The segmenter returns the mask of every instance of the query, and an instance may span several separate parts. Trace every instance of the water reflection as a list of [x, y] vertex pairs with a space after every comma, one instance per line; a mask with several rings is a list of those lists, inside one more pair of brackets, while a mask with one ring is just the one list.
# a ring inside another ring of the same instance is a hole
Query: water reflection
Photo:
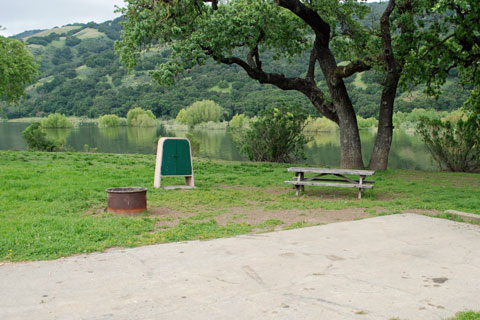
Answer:
[[[157, 137], [174, 136], [185, 137], [188, 131], [171, 129], [167, 130], [162, 126], [147, 128], [129, 128], [125, 127], [109, 128], [99, 128], [93, 124], [87, 123], [72, 129], [48, 129], [48, 135], [57, 139], [65, 139], [67, 147], [76, 151], [83, 151], [86, 144], [90, 149], [97, 148], [98, 152], [113, 153], [155, 153], [156, 147], [154, 142]], [[438, 168], [431, 161], [430, 155], [423, 143], [417, 136], [396, 130], [394, 134], [392, 146], [389, 158], [389, 168], [397, 168], [427, 170], [432, 170]], [[246, 160], [236, 148], [230, 136], [226, 130], [195, 130], [191, 132], [200, 143], [200, 156], [217, 159], [232, 160]], [[340, 155], [339, 134], [337, 130], [333, 132], [323, 132], [310, 135], [312, 141], [308, 143], [306, 150], [307, 163], [318, 166], [340, 166]], [[21, 136], [21, 132], [30, 124], [26, 123], [0, 122], [0, 150], [26, 150], [26, 145]], [[374, 131], [365, 130], [360, 133], [365, 164], [368, 164], [376, 135]]]
[[43, 130], [46, 132], [47, 136], [57, 141], [66, 142], [73, 129], [71, 128], [49, 128]]
[[157, 137], [157, 128], [155, 127], [127, 127], [127, 138], [130, 143], [145, 146], [151, 146], [154, 142]]
[[99, 128], [99, 132], [102, 137], [108, 140], [111, 140], [116, 139], [121, 136], [121, 135], [124, 131], [124, 129], [120, 127], [111, 127], [107, 128]]

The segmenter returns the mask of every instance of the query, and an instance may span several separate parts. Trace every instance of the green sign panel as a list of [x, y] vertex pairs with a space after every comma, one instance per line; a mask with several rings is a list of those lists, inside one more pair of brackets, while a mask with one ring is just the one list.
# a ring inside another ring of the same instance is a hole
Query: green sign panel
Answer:
[[154, 181], [154, 187], [157, 188], [161, 187], [162, 176], [181, 176], [185, 177], [185, 186], [164, 186], [164, 188], [194, 188], [194, 181], [191, 151], [191, 145], [189, 140], [185, 138], [169, 137], [162, 137], [158, 142]]
[[165, 176], [172, 175], [172, 176], [181, 175], [192, 175], [192, 168], [190, 154], [190, 145], [188, 141], [183, 139], [166, 139], [163, 144], [163, 153], [161, 170], [161, 174]]

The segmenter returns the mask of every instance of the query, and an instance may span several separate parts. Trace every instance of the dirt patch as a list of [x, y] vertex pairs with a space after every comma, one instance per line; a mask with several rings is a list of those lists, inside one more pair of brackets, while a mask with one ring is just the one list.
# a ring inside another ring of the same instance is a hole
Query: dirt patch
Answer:
[[[307, 188], [302, 194], [305, 200], [312, 200], [312, 198], [327, 201], [331, 200], [338, 201], [339, 199], [344, 200], [351, 200], [358, 201], [358, 193], [356, 189], [353, 190], [349, 188], [340, 189], [314, 188]], [[390, 201], [398, 199], [402, 196], [398, 193], [390, 192], [378, 192], [374, 194], [374, 200], [386, 201]], [[375, 192], [371, 190], [365, 190], [362, 194], [362, 199], [367, 199], [370, 193]]]
[[156, 218], [158, 221], [156, 224], [155, 229], [160, 226], [165, 226], [172, 227], [178, 224], [182, 220], [197, 214], [197, 213], [193, 212], [189, 213], [182, 212], [160, 207], [148, 206], [148, 217]]
[[330, 223], [334, 222], [349, 221], [373, 216], [371, 214], [366, 212], [363, 208], [353, 208], [338, 210], [324, 210], [320, 209], [304, 210], [265, 210], [264, 207], [236, 207], [228, 210], [228, 212], [214, 218], [221, 225], [225, 225], [229, 223], [246, 223], [252, 225], [257, 225], [271, 219], [281, 220], [283, 223], [280, 228], [286, 227], [295, 223], [303, 223], [303, 225], [313, 225]]
[[409, 210], [404, 210], [405, 213], [412, 213], [426, 215], [424, 214], [431, 215], [437, 215], [443, 212], [436, 210], [418, 209], [407, 209]]
[[228, 190], [230, 189], [242, 191], [251, 191], [264, 193], [274, 195], [278, 195], [285, 194], [292, 190], [288, 189], [290, 188], [280, 187], [271, 187], [267, 188], [261, 187], [241, 186], [235, 186], [221, 185], [223, 186], [219, 186], [219, 188]]

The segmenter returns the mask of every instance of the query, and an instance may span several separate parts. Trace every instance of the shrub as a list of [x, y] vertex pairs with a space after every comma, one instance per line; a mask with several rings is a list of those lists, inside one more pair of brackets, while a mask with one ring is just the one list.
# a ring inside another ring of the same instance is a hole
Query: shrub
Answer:
[[244, 142], [245, 138], [246, 131], [249, 129], [249, 125], [250, 119], [246, 116], [243, 114], [239, 114], [241, 115], [235, 114], [229, 122], [229, 125], [228, 130], [231, 136], [234, 143], [238, 145], [240, 145]]
[[288, 107], [284, 105], [278, 108], [269, 108], [263, 111], [258, 119], [250, 123], [250, 128], [246, 132], [244, 141], [241, 147], [241, 152], [247, 155], [250, 160], [257, 161], [282, 162], [291, 162], [297, 159], [305, 159], [304, 148], [305, 144], [309, 141], [302, 133], [306, 124], [307, 116], [307, 111], [299, 106], [292, 106]]
[[360, 116], [357, 116], [357, 121], [358, 127], [361, 131], [362, 130], [379, 127], [378, 126], [378, 120], [372, 117], [368, 118], [364, 118]]
[[449, 121], [442, 121], [438, 119], [421, 118], [418, 124], [416, 132], [418, 133], [431, 153], [433, 158], [438, 164], [441, 170], [446, 170], [458, 172], [480, 172], [480, 115], [473, 114], [465, 120], [461, 119], [455, 124]]
[[117, 115], [109, 114], [105, 115], [104, 115], [99, 118], [98, 123], [99, 127], [103, 128], [110, 127], [116, 127], [124, 125], [124, 120], [120, 119]]
[[34, 122], [23, 131], [22, 134], [23, 139], [26, 141], [28, 148], [34, 150], [51, 152], [60, 150], [62, 148], [62, 144], [58, 141], [48, 138], [46, 134], [42, 129], [42, 126], [40, 122]]
[[182, 124], [186, 124], [192, 127], [200, 123], [212, 121], [213, 122], [219, 122], [224, 112], [223, 108], [212, 100], [202, 100], [194, 103], [185, 109], [182, 109], [177, 116], [177, 120]]
[[448, 112], [443, 111], [443, 112], [430, 109], [415, 108], [411, 112], [407, 113], [401, 111], [394, 113], [393, 118], [393, 122], [394, 128], [399, 129], [406, 130], [411, 129], [415, 129], [421, 118], [438, 119], [448, 116]]
[[185, 135], [188, 140], [189, 138], [191, 145], [192, 151], [192, 155], [194, 156], [198, 156], [200, 151], [200, 139], [199, 139], [191, 132], [187, 132]]
[[145, 110], [139, 107], [135, 107], [131, 109], [130, 109], [127, 114], [127, 125], [130, 126], [149, 127], [154, 126], [157, 124], [155, 122], [156, 118], [154, 114], [153, 114], [151, 110]]
[[185, 108], [182, 108], [177, 115], [176, 119], [175, 119], [178, 123], [186, 125], [185, 124], [187, 123], [186, 116], [186, 112]]
[[335, 131], [338, 127], [338, 125], [332, 121], [325, 117], [311, 118], [313, 117], [309, 116], [305, 127], [303, 132], [328, 132]]
[[55, 114], [51, 114], [46, 118], [41, 119], [41, 126], [44, 128], [72, 128], [73, 126], [71, 122], [69, 121], [65, 115], [57, 113], [53, 113]]

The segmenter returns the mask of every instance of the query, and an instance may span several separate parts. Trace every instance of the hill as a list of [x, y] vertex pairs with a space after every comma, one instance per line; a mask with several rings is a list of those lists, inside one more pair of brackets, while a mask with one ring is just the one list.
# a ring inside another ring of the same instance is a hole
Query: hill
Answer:
[[[122, 27], [119, 19], [102, 23], [74, 24], [48, 30], [26, 31], [14, 37], [23, 39], [40, 65], [40, 76], [37, 83], [27, 89], [27, 97], [16, 106], [4, 107], [4, 117], [13, 118], [39, 115], [55, 112], [78, 116], [96, 117], [109, 113], [125, 116], [127, 111], [133, 106], [139, 106], [151, 110], [159, 117], [171, 118], [176, 116], [179, 110], [198, 100], [211, 99], [223, 106], [228, 112], [227, 118], [237, 113], [244, 113], [250, 116], [256, 115], [262, 109], [279, 101], [286, 101], [303, 105], [316, 114], [308, 100], [298, 92], [286, 92], [269, 85], [261, 85], [247, 76], [245, 72], [236, 66], [221, 65], [211, 61], [204, 65], [190, 69], [171, 87], [160, 86], [151, 80], [149, 73], [157, 64], [167, 61], [170, 53], [168, 48], [158, 48], [146, 54], [132, 73], [128, 73], [125, 67], [121, 65], [113, 47], [114, 41], [120, 39]], [[436, 100], [424, 96], [420, 90], [400, 93], [396, 103], [396, 110], [407, 112], [415, 108], [433, 108], [437, 110], [452, 110], [461, 106], [467, 94], [457, 83], [456, 78], [451, 78], [445, 85], [445, 94]], [[379, 80], [373, 72], [365, 72], [346, 79], [354, 105], [360, 115], [364, 117], [377, 116], [381, 87], [377, 84]], [[308, 56], [296, 57], [287, 67], [288, 61], [274, 60], [273, 54], [265, 53], [263, 59], [265, 64], [270, 70], [283, 73], [288, 76], [304, 75], [306, 72]], [[373, 4], [372, 16], [381, 12], [381, 4]], [[322, 79], [320, 75], [317, 79], [321, 87]]]

